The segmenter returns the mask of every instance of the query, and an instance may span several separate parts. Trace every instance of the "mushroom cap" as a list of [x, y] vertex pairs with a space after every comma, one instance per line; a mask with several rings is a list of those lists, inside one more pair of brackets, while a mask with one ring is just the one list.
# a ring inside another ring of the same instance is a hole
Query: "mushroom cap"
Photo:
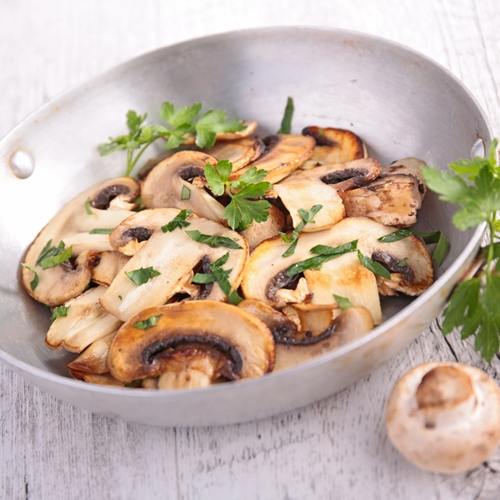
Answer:
[[[235, 379], [258, 377], [273, 369], [275, 352], [274, 341], [268, 328], [258, 318], [235, 306], [220, 302], [206, 301], [174, 303], [142, 311], [124, 324], [111, 343], [108, 358], [108, 365], [113, 376], [119, 380], [127, 382], [148, 377], [155, 377], [164, 373], [171, 361], [172, 356], [186, 348], [196, 349], [196, 357], [200, 350], [207, 350], [207, 356], [211, 356], [210, 350], [218, 351], [223, 359], [223, 370]], [[134, 327], [138, 322], [146, 320], [153, 316], [159, 316], [156, 325], [145, 329]], [[220, 369], [216, 376], [221, 376]]]
[[436, 472], [451, 473], [463, 472], [479, 465], [493, 453], [500, 443], [500, 389], [495, 381], [481, 370], [464, 364], [447, 362], [431, 362], [417, 366], [404, 375], [395, 385], [387, 402], [386, 415], [386, 427], [391, 442], [410, 462], [423, 469]]
[[[143, 203], [147, 208], [168, 208], [189, 209], [199, 216], [216, 221], [223, 221], [222, 214], [225, 207], [203, 188], [195, 185], [188, 181], [198, 177], [203, 177], [206, 164], [217, 165], [217, 159], [205, 153], [187, 150], [179, 152], [166, 158], [154, 167], [143, 182], [141, 195]], [[183, 200], [183, 188], [189, 190], [189, 198]]]
[[[164, 233], [159, 227], [170, 222], [180, 211], [176, 209], [165, 209], [145, 210], [130, 217], [114, 230], [109, 239], [117, 250], [136, 248], [136, 252], [118, 273], [109, 287], [101, 297], [101, 303], [105, 309], [124, 322], [144, 309], [164, 304], [176, 294], [182, 292], [191, 281], [195, 267], [201, 264], [212, 263], [229, 252], [229, 257], [223, 269], [231, 270], [227, 278], [233, 290], [238, 288], [244, 267], [248, 257], [248, 245], [241, 235], [216, 222], [191, 215], [187, 220], [190, 224], [185, 230], [199, 230], [201, 233], [229, 238], [239, 244], [240, 249], [231, 249], [224, 247], [212, 247], [194, 240], [183, 230], [179, 229]], [[161, 273], [138, 287], [125, 273], [149, 267]], [[226, 301], [226, 297], [217, 282], [213, 284], [204, 299]], [[149, 235], [142, 246], [134, 245], [137, 235]]]

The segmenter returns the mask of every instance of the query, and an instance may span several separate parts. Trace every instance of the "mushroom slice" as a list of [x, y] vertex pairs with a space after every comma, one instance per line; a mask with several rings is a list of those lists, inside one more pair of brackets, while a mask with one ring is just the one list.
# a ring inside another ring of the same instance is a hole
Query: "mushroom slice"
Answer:
[[148, 208], [170, 208], [189, 209], [201, 217], [216, 221], [223, 221], [222, 214], [225, 207], [203, 188], [192, 184], [192, 180], [198, 177], [204, 177], [204, 169], [206, 164], [217, 165], [217, 159], [204, 153], [195, 151], [181, 151], [162, 161], [154, 167], [145, 180], [142, 187], [142, 202]]
[[[274, 362], [274, 341], [268, 328], [257, 318], [239, 308], [220, 302], [204, 301], [202, 302], [182, 302], [148, 309], [131, 318], [118, 332], [111, 344], [108, 359], [108, 363], [112, 376], [126, 383], [140, 379], [160, 376], [159, 385], [180, 388], [193, 387], [194, 380], [199, 387], [220, 378], [231, 380], [258, 377], [272, 370]], [[154, 325], [144, 329], [137, 327], [148, 321], [152, 316], [156, 318]], [[174, 377], [168, 376], [161, 380], [161, 376], [169, 369], [174, 373]]]
[[346, 213], [342, 199], [345, 195], [345, 191], [368, 183], [377, 177], [381, 170], [379, 162], [368, 158], [340, 164], [324, 165], [311, 170], [299, 171], [274, 185], [274, 189], [285, 206], [289, 211], [295, 227], [302, 221], [298, 209], [310, 209], [313, 205], [320, 204], [324, 207], [314, 216], [315, 223], [307, 224], [302, 231], [307, 232], [319, 231], [330, 227], [345, 217]]
[[422, 198], [424, 197], [427, 189], [422, 173], [422, 167], [426, 165], [425, 161], [412, 157], [408, 157], [394, 162], [389, 166], [383, 169], [380, 175], [381, 178], [393, 175], [409, 175], [415, 178], [418, 183], [418, 188]]
[[[61, 265], [43, 270], [39, 261], [43, 251], [52, 246], [56, 247], [63, 241], [66, 249], [72, 246], [72, 257], [76, 257], [87, 251], [98, 252], [112, 250], [107, 231], [114, 229], [118, 224], [130, 215], [130, 211], [109, 207], [113, 200], [118, 199], [127, 204], [139, 196], [139, 184], [135, 180], [128, 178], [118, 178], [101, 182], [79, 194], [63, 207], [59, 211], [40, 232], [26, 253], [25, 264], [36, 271], [39, 277], [39, 283], [35, 290], [31, 290], [31, 283], [34, 273], [25, 267], [22, 272], [22, 282], [29, 294], [37, 300], [51, 306], [58, 305], [80, 294], [90, 281], [90, 272], [88, 268], [92, 261], [82, 264], [82, 259], [78, 263], [77, 271], [73, 271], [69, 265], [69, 261]], [[104, 235], [101, 230], [94, 234], [90, 234], [97, 229], [104, 229]]]
[[129, 257], [117, 251], [107, 251], [99, 254], [99, 261], [98, 265], [92, 268], [92, 281], [100, 285], [109, 286], [120, 270], [129, 261]]
[[278, 134], [265, 137], [264, 142], [266, 149], [260, 158], [231, 174], [230, 180], [235, 180], [239, 178], [247, 171], [254, 166], [259, 170], [264, 170], [268, 172], [265, 180], [271, 183], [276, 183], [287, 176], [301, 165], [311, 156], [315, 143], [313, 138], [304, 136], [291, 134]]
[[302, 134], [313, 137], [316, 143], [313, 154], [310, 159], [301, 166], [301, 169], [307, 170], [325, 164], [334, 164], [347, 162], [358, 159], [367, 158], [366, 147], [362, 140], [354, 133], [345, 129], [331, 128], [323, 128], [315, 126], [310, 126], [303, 129]]
[[[293, 288], [302, 275], [300, 273], [289, 278], [286, 273], [288, 268], [295, 263], [315, 256], [309, 251], [317, 245], [336, 247], [358, 240], [357, 248], [364, 255], [383, 264], [392, 273], [391, 277], [398, 279], [397, 290], [410, 295], [418, 295], [430, 286], [433, 280], [433, 269], [431, 259], [425, 247], [417, 237], [411, 236], [393, 243], [382, 243], [377, 239], [393, 232], [395, 228], [388, 227], [366, 218], [345, 218], [332, 227], [323, 231], [300, 234], [294, 254], [285, 258], [281, 256], [289, 246], [279, 237], [264, 241], [253, 251], [245, 269], [241, 285], [245, 298], [253, 298], [272, 304], [276, 303], [276, 292], [281, 288]], [[325, 291], [325, 301], [329, 303], [334, 301], [331, 292]], [[306, 280], [308, 276], [304, 273]]]
[[361, 306], [357, 306], [346, 309], [339, 314], [329, 328], [324, 331], [328, 334], [320, 337], [320, 341], [304, 345], [291, 345], [284, 343], [276, 343], [276, 358], [274, 371], [279, 371], [293, 367], [317, 357], [365, 335], [372, 330], [374, 326], [371, 314], [368, 310]]
[[96, 287], [89, 290], [73, 300], [69, 301], [64, 305], [68, 308], [66, 316], [56, 318], [49, 329], [45, 341], [46, 345], [52, 349], [60, 350], [63, 347], [69, 351], [74, 352], [80, 352], [94, 342], [117, 330], [123, 322], [106, 312], [98, 302], [106, 287]]
[[91, 344], [74, 360], [68, 364], [68, 368], [81, 373], [96, 374], [101, 375], [109, 373], [109, 369], [106, 362], [110, 344], [116, 332], [115, 331], [95, 341]]
[[92, 274], [92, 268], [98, 264], [99, 260], [99, 256], [94, 252], [86, 251], [79, 255], [76, 260], [74, 265], [68, 260], [56, 266], [44, 270], [40, 267], [31, 267], [37, 271], [38, 279], [38, 283], [33, 291], [29, 284], [33, 279], [34, 273], [29, 269], [23, 266], [22, 273], [22, 280], [27, 292], [35, 299], [51, 307], [60, 305], [84, 292], [91, 280]]
[[[236, 242], [241, 248], [212, 247], [207, 244], [193, 240], [184, 229], [177, 229], [163, 233], [160, 227], [169, 223], [180, 211], [173, 209], [144, 210], [129, 218], [110, 235], [110, 241], [120, 249], [123, 243], [130, 248], [135, 246], [129, 243], [138, 235], [150, 232], [150, 236], [121, 270], [101, 298], [101, 303], [105, 309], [118, 318], [124, 321], [148, 307], [163, 305], [187, 286], [186, 280], [190, 272], [200, 264], [206, 268], [202, 273], [209, 273], [208, 266], [225, 255], [229, 254], [223, 269], [229, 271], [227, 278], [233, 290], [238, 288], [248, 255], [248, 245], [242, 236], [218, 223], [191, 215], [187, 220], [189, 225], [186, 230], [197, 230], [204, 234], [226, 237]], [[150, 268], [159, 273], [138, 287], [126, 274], [142, 269]], [[217, 283], [209, 283], [201, 297], [210, 300], [228, 300]]]
[[324, 263], [319, 270], [305, 270], [304, 275], [307, 281], [313, 304], [324, 304], [332, 301], [332, 294], [347, 298], [355, 306], [363, 306], [371, 313], [374, 323], [378, 325], [382, 322], [382, 314], [379, 294], [376, 277], [373, 272], [362, 265], [356, 253], [351, 252]]
[[232, 162], [234, 172], [242, 168], [252, 161], [255, 161], [265, 151], [265, 146], [262, 140], [260, 139], [243, 138], [235, 141], [225, 141], [217, 142], [213, 147], [201, 151], [219, 160], [228, 160]]
[[286, 218], [282, 211], [272, 204], [268, 210], [269, 216], [266, 221], [258, 223], [254, 221], [244, 230], [241, 233], [248, 243], [251, 252], [259, 244], [266, 239], [268, 239], [276, 236], [285, 229], [286, 222]]
[[404, 375], [395, 385], [388, 400], [386, 410], [386, 426], [389, 437], [394, 446], [411, 462], [422, 469], [444, 473], [458, 473], [477, 467], [493, 453], [500, 443], [500, 390], [496, 382], [481, 370], [464, 364], [445, 362], [432, 362], [417, 366]]
[[[255, 121], [245, 120], [243, 123], [244, 129], [240, 131], [234, 132], [218, 132], [216, 135], [216, 141], [232, 141], [248, 137], [255, 132], [259, 123]], [[196, 142], [196, 135], [189, 133], [184, 136], [185, 140], [183, 143], [184, 146], [194, 145]]]

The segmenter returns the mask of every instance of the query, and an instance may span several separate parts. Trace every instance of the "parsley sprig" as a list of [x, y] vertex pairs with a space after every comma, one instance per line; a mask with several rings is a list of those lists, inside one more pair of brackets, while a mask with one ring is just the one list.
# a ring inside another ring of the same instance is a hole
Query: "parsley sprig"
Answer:
[[228, 278], [232, 270], [232, 269], [227, 270], [223, 269], [224, 264], [226, 264], [230, 255], [228, 252], [208, 266], [211, 272], [212, 273], [196, 273], [192, 279], [192, 283], [197, 284], [205, 284], [217, 282], [225, 295], [227, 296], [230, 303], [234, 305], [238, 304], [243, 300], [239, 295], [236, 290], [233, 290]]
[[[500, 232], [500, 223], [496, 212], [500, 210], [500, 167], [498, 163], [496, 149], [499, 143], [495, 138], [490, 147], [488, 156], [484, 158], [477, 157], [472, 160], [462, 159], [449, 164], [451, 172], [424, 166], [423, 174], [428, 187], [439, 194], [440, 199], [456, 204], [462, 207], [453, 215], [452, 222], [457, 228], [466, 231], [486, 221], [490, 243], [482, 249], [484, 265], [479, 274], [460, 283], [453, 293], [448, 304], [443, 313], [442, 331], [445, 336], [457, 328], [463, 339], [475, 334], [475, 348], [488, 363], [499, 350], [500, 324], [500, 265], [500, 246], [495, 242]], [[470, 183], [465, 182], [463, 175]]]
[[301, 217], [301, 220], [297, 226], [293, 231], [289, 237], [286, 233], [279, 233], [285, 243], [291, 243], [290, 247], [282, 254], [282, 257], [287, 257], [293, 255], [297, 246], [299, 233], [302, 231], [306, 224], [311, 223], [315, 223], [314, 216], [324, 207], [319, 204], [315, 205], [308, 210], [304, 209], [299, 209], [298, 212]]
[[233, 167], [232, 163], [228, 160], [223, 160], [218, 162], [216, 166], [208, 164], [205, 167], [205, 173], [206, 179], [212, 192], [216, 196], [221, 196], [226, 192], [231, 200], [224, 210], [222, 216], [233, 230], [248, 225], [254, 221], [259, 222], [265, 222], [269, 216], [270, 203], [265, 200], [256, 200], [255, 198], [263, 197], [268, 190], [272, 188], [272, 183], [262, 181], [268, 173], [264, 170], [259, 170], [255, 167], [250, 168], [238, 179], [234, 181], [229, 180]]
[[208, 111], [196, 120], [202, 108], [202, 103], [195, 103], [190, 106], [181, 106], [176, 110], [172, 102], [164, 101], [158, 113], [167, 124], [156, 123], [146, 124], [147, 112], [142, 115], [133, 110], [129, 110], [126, 116], [129, 133], [115, 137], [110, 137], [108, 142], [100, 145], [100, 155], [104, 156], [119, 150], [126, 150], [127, 158], [126, 176], [130, 175], [145, 150], [160, 137], [167, 140], [165, 149], [174, 149], [185, 143], [187, 134], [194, 134], [196, 145], [201, 148], [210, 148], [215, 142], [217, 133], [242, 131], [245, 127], [241, 120], [228, 120], [225, 111], [216, 109]]

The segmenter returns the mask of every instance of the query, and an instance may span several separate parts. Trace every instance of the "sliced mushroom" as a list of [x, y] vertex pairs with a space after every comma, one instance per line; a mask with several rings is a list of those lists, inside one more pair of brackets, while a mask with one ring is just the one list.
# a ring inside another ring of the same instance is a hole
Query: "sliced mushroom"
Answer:
[[[256, 317], [234, 306], [218, 302], [205, 301], [201, 302], [183, 302], [148, 309], [131, 318], [119, 331], [111, 344], [107, 362], [113, 376], [119, 380], [128, 383], [138, 379], [160, 376], [159, 386], [173, 388], [189, 388], [203, 386], [218, 379], [235, 380], [262, 376], [272, 369], [274, 361], [274, 341], [267, 327]], [[144, 329], [137, 328], [137, 323], [146, 321], [153, 316], [157, 318], [154, 326]], [[172, 370], [173, 375], [162, 377], [168, 369]]]
[[258, 159], [265, 150], [265, 146], [262, 140], [260, 139], [243, 138], [235, 141], [225, 141], [217, 142], [213, 147], [201, 151], [219, 160], [230, 160], [233, 166], [233, 173], [245, 166], [249, 163]]
[[235, 180], [239, 178], [247, 171], [254, 166], [259, 170], [264, 170], [268, 172], [265, 180], [271, 183], [276, 183], [287, 176], [301, 165], [311, 156], [315, 143], [314, 139], [305, 136], [290, 134], [279, 134], [266, 137], [264, 141], [266, 148], [264, 152], [260, 158], [235, 172], [231, 174], [230, 180]]
[[[364, 255], [381, 263], [390, 270], [392, 279], [398, 279], [396, 290], [411, 295], [418, 295], [431, 285], [433, 278], [433, 269], [431, 259], [425, 247], [417, 237], [412, 236], [393, 243], [381, 243], [378, 238], [392, 233], [395, 229], [375, 222], [366, 218], [345, 218], [331, 228], [320, 232], [300, 234], [294, 255], [285, 258], [281, 256], [289, 246], [280, 237], [264, 241], [252, 252], [244, 273], [241, 285], [245, 298], [253, 298], [272, 304], [276, 303], [276, 292], [281, 288], [293, 288], [301, 274], [289, 277], [285, 274], [291, 265], [314, 256], [309, 250], [317, 245], [336, 247], [357, 240], [357, 248]], [[325, 288], [324, 296], [327, 302], [334, 302], [332, 292]], [[315, 294], [321, 295], [317, 288]]]
[[139, 195], [139, 186], [136, 180], [128, 178], [119, 178], [101, 182], [79, 194], [63, 207], [59, 211], [40, 232], [26, 253], [25, 264], [38, 272], [39, 283], [35, 290], [31, 290], [31, 283], [34, 273], [25, 267], [22, 272], [22, 281], [28, 293], [41, 302], [52, 306], [60, 304], [80, 294], [89, 282], [91, 273], [89, 267], [97, 264], [93, 258], [84, 263], [84, 259], [77, 260], [77, 271], [73, 270], [69, 262], [44, 270], [38, 261], [46, 245], [57, 247], [62, 240], [66, 249], [72, 246], [72, 258], [76, 257], [87, 251], [100, 252], [112, 249], [109, 243], [108, 234], [90, 234], [94, 230], [99, 229], [112, 230], [132, 212], [117, 207], [115, 205], [131, 207], [136, 206], [132, 203]]
[[345, 209], [348, 217], [355, 216], [365, 216], [386, 225], [391, 225], [401, 228], [409, 227], [415, 224], [417, 211], [421, 206], [426, 187], [420, 169], [426, 163], [414, 158], [406, 158], [383, 169], [378, 179], [363, 187], [346, 192], [344, 198]]
[[341, 164], [324, 165], [311, 170], [299, 171], [274, 185], [274, 190], [290, 213], [295, 228], [300, 222], [301, 218], [298, 209], [310, 209], [313, 205], [320, 204], [324, 207], [314, 216], [315, 224], [309, 223], [304, 227], [303, 232], [312, 232], [326, 229], [339, 221], [346, 215], [342, 199], [347, 191], [355, 187], [367, 184], [377, 177], [381, 170], [379, 162], [368, 158]]
[[109, 286], [118, 273], [128, 261], [129, 257], [117, 251], [107, 251], [99, 254], [99, 263], [91, 269], [92, 273], [92, 281], [100, 285]]
[[70, 369], [70, 373], [75, 379], [98, 385], [110, 386], [119, 387], [125, 387], [126, 384], [116, 379], [109, 374], [93, 374], [84, 372], [80, 372], [74, 369]]
[[432, 362], [417, 366], [404, 375], [395, 385], [387, 403], [386, 414], [386, 426], [389, 437], [394, 446], [411, 462], [422, 469], [444, 473], [456, 473], [477, 467], [489, 457], [500, 444], [500, 390], [496, 382], [481, 370], [464, 364], [444, 362]]
[[73, 352], [80, 352], [94, 342], [117, 330], [123, 322], [111, 315], [101, 307], [99, 301], [105, 289], [103, 286], [90, 289], [78, 297], [69, 301], [64, 305], [68, 308], [66, 316], [56, 318], [52, 324], [46, 336], [45, 342], [48, 347], [58, 350], [63, 347], [67, 350]]
[[[190, 225], [185, 230], [198, 230], [204, 234], [227, 237], [236, 242], [242, 248], [238, 249], [230, 249], [223, 247], [214, 247], [195, 241], [187, 235], [184, 229], [176, 229], [171, 232], [163, 232], [160, 227], [170, 222], [180, 211], [173, 209], [144, 210], [129, 218], [110, 235], [110, 241], [119, 251], [123, 248], [135, 248], [139, 246], [132, 243], [146, 233], [150, 236], [121, 270], [101, 298], [101, 303], [107, 311], [124, 321], [148, 307], [163, 305], [178, 293], [182, 292], [189, 283], [192, 276], [191, 271], [199, 265], [205, 266], [203, 273], [209, 272], [208, 266], [229, 252], [229, 257], [223, 269], [230, 271], [227, 278], [233, 290], [238, 288], [248, 255], [248, 244], [239, 234], [217, 223], [191, 215], [187, 220]], [[152, 268], [160, 274], [152, 278], [143, 285], [138, 286], [125, 274], [143, 268]], [[211, 300], [228, 300], [217, 283], [212, 283], [200, 298]]]
[[294, 306], [300, 315], [301, 325], [299, 326], [284, 315], [261, 301], [249, 299], [241, 302], [238, 306], [262, 320], [269, 328], [276, 342], [276, 350], [275, 371], [286, 369], [308, 361], [317, 356], [328, 352], [362, 336], [372, 330], [374, 325], [370, 312], [363, 307], [352, 307], [341, 312], [335, 305], [323, 306]]
[[282, 211], [272, 204], [268, 210], [269, 216], [266, 221], [258, 223], [254, 221], [244, 230], [241, 233], [248, 242], [250, 250], [251, 251], [259, 244], [266, 239], [268, 239], [276, 236], [285, 229], [286, 218]]
[[347, 162], [367, 157], [366, 147], [362, 140], [354, 133], [345, 129], [331, 128], [324, 128], [313, 126], [304, 128], [301, 134], [313, 137], [316, 142], [316, 146], [310, 159], [301, 166], [301, 169], [307, 170], [325, 164], [335, 164]]
[[115, 331], [93, 342], [74, 360], [68, 364], [68, 369], [83, 373], [101, 375], [109, 373], [109, 369], [106, 362], [110, 344], [117, 331]]
[[145, 180], [142, 187], [142, 202], [148, 208], [170, 208], [189, 209], [201, 217], [216, 221], [223, 221], [222, 214], [225, 207], [202, 187], [198, 187], [191, 182], [195, 178], [204, 176], [204, 169], [207, 164], [216, 165], [217, 159], [204, 153], [193, 151], [181, 151], [162, 161], [154, 167]]

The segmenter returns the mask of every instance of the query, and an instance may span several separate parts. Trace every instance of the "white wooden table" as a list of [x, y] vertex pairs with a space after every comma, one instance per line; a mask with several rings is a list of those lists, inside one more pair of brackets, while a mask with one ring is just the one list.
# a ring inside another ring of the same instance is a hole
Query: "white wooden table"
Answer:
[[[395, 381], [410, 367], [428, 360], [458, 360], [482, 368], [500, 380], [500, 363], [498, 357], [487, 366], [468, 343], [462, 343], [456, 335], [443, 339], [437, 321], [404, 352], [351, 388], [309, 407], [253, 423], [215, 428], [154, 428], [111, 419], [74, 408], [30, 386], [4, 366], [0, 366], [0, 498], [5, 499], [151, 499], [155, 498], [282, 499], [496, 499], [500, 499], [500, 450], [484, 465], [466, 474], [450, 476], [422, 472], [405, 461], [389, 443], [384, 426], [384, 403]], [[349, 0], [273, 0], [186, 0], [182, 2], [154, 0], [90, 0], [84, 1], [47, 0], [0, 0], [0, 137], [6, 133], [27, 114], [70, 85], [139, 54], [174, 42], [213, 33], [259, 26], [301, 24], [338, 27], [367, 32], [398, 41], [428, 55], [450, 69], [472, 91], [489, 116], [493, 128], [500, 134], [500, 2], [496, 0]]]

